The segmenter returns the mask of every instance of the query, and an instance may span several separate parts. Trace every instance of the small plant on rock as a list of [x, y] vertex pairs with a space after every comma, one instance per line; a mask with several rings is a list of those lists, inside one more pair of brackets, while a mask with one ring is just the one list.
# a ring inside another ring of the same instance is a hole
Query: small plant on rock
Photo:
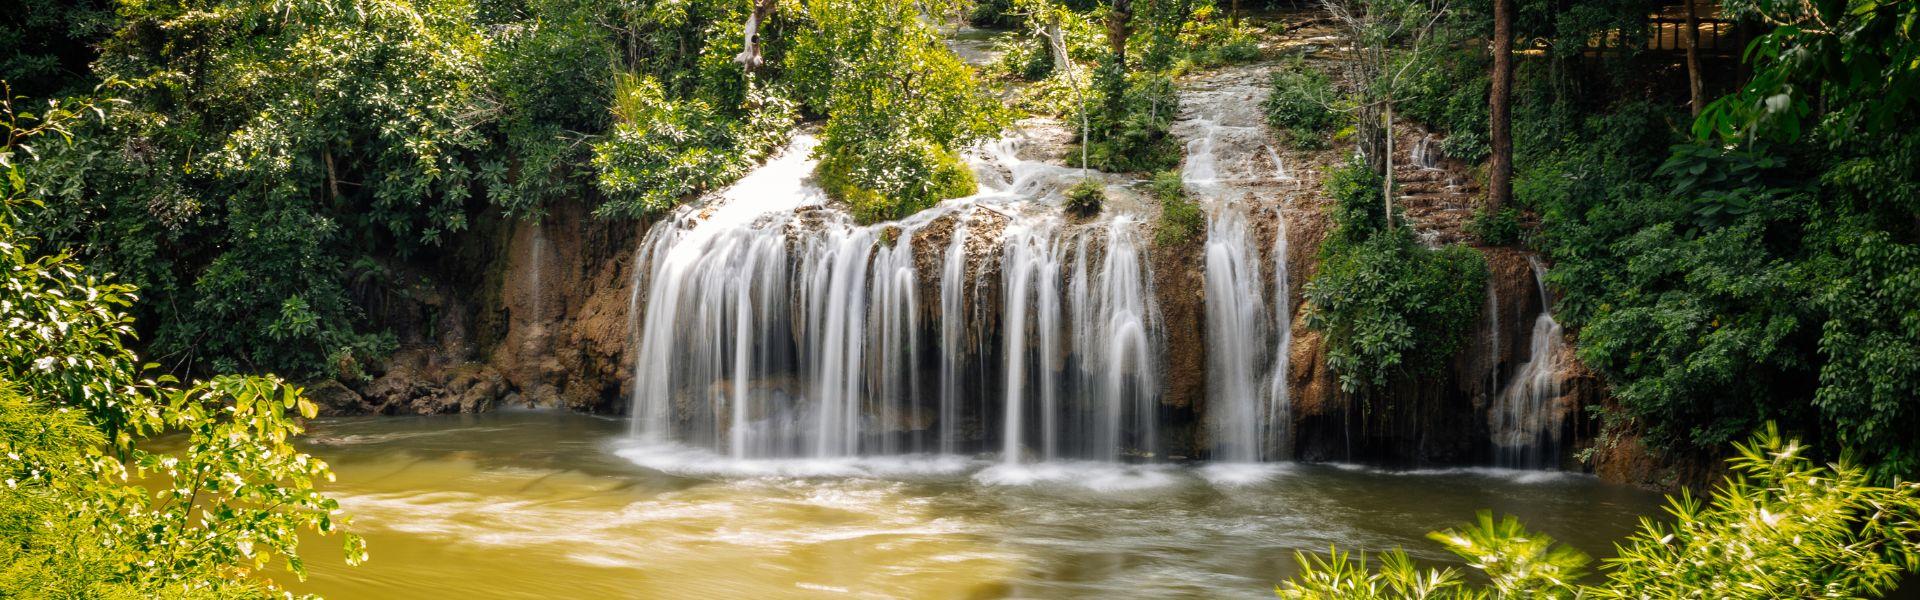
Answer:
[[1103, 185], [1096, 179], [1089, 178], [1082, 180], [1067, 190], [1065, 195], [1066, 201], [1065, 207], [1068, 213], [1078, 217], [1089, 217], [1100, 213], [1106, 199]]

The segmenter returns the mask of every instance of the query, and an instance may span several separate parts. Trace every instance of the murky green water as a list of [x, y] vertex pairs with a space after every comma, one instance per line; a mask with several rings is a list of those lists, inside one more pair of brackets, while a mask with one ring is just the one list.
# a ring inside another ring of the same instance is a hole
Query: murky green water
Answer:
[[352, 569], [341, 564], [332, 539], [308, 544], [311, 581], [293, 588], [337, 598], [1002, 598], [1261, 598], [1293, 571], [1293, 551], [1342, 548], [1375, 551], [1403, 544], [1424, 560], [1448, 559], [1422, 537], [1425, 532], [1462, 522], [1483, 508], [1520, 515], [1528, 524], [1598, 555], [1631, 530], [1636, 514], [1657, 511], [1657, 497], [1578, 476], [1468, 470], [1397, 473], [1331, 466], [1118, 468], [1090, 463], [1009, 470], [978, 462], [934, 459], [733, 463], [692, 451], [641, 447], [625, 439], [626, 421], [556, 413], [508, 413], [482, 416], [321, 420], [312, 425], [308, 449], [332, 462], [340, 481], [330, 487], [368, 540], [373, 561]]

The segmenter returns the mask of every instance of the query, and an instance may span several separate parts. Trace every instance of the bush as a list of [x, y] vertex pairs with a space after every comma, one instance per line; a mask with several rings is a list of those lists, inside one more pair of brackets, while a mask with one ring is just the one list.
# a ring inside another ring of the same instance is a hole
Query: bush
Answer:
[[599, 216], [645, 217], [676, 207], [686, 196], [725, 185], [741, 176], [777, 147], [785, 137], [794, 115], [790, 102], [756, 91], [752, 95], [762, 108], [744, 121], [724, 117], [699, 98], [677, 101], [667, 98], [658, 82], [650, 77], [628, 74], [618, 78], [612, 111], [618, 119], [609, 137], [593, 145], [593, 164], [597, 168], [599, 188], [610, 198], [594, 211]]
[[[28, 194], [45, 182], [31, 180], [21, 164], [34, 160], [22, 143], [51, 132], [65, 133], [86, 109], [52, 103], [38, 117], [15, 113], [9, 99], [0, 98], [0, 232], [0, 456], [0, 597], [9, 598], [270, 597], [277, 591], [270, 580], [258, 578], [278, 556], [295, 577], [307, 576], [297, 546], [302, 531], [330, 535], [346, 522], [337, 502], [316, 491], [316, 483], [333, 477], [325, 463], [297, 450], [292, 439], [303, 431], [296, 418], [313, 418], [318, 408], [296, 388], [272, 377], [221, 376], [190, 386], [173, 386], [171, 378], [138, 378], [145, 369], [131, 349], [132, 318], [122, 312], [132, 302], [132, 289], [92, 274], [66, 254], [41, 255], [17, 224], [22, 211], [38, 202]], [[346, 534], [347, 560], [356, 563], [366, 555], [360, 539]]]
[[1156, 243], [1163, 247], [1179, 246], [1194, 240], [1205, 231], [1205, 218], [1202, 210], [1186, 193], [1179, 172], [1170, 170], [1157, 175], [1149, 182], [1149, 191], [1160, 203], [1161, 213], [1155, 236]]
[[1396, 377], [1437, 371], [1464, 344], [1465, 334], [1478, 314], [1488, 273], [1484, 258], [1471, 248], [1455, 245], [1437, 250], [1422, 246], [1405, 225], [1387, 229], [1381, 190], [1382, 178], [1357, 159], [1330, 172], [1325, 184], [1333, 203], [1332, 216], [1335, 228], [1321, 245], [1321, 265], [1305, 288], [1307, 325], [1326, 334], [1329, 348], [1328, 364], [1340, 377], [1343, 390], [1355, 392], [1384, 385]]
[[1358, 157], [1353, 157], [1343, 164], [1329, 169], [1323, 183], [1328, 195], [1333, 201], [1330, 216], [1337, 227], [1328, 238], [1338, 244], [1355, 243], [1386, 227], [1383, 197], [1384, 178]]
[[1010, 29], [1022, 26], [1024, 20], [1021, 15], [1016, 13], [1013, 0], [978, 0], [967, 14], [967, 23], [975, 27], [984, 28]]
[[1096, 80], [1116, 80], [1126, 82], [1118, 101], [1109, 97], [1113, 91], [1102, 91], [1103, 97], [1090, 103], [1089, 109], [1097, 111], [1089, 120], [1092, 128], [1089, 161], [1094, 168], [1110, 172], [1153, 172], [1172, 168], [1178, 165], [1182, 157], [1182, 147], [1169, 133], [1169, 127], [1180, 109], [1177, 92], [1170, 78], [1159, 74], [1143, 73], [1120, 78], [1111, 75], [1099, 76]]
[[1509, 245], [1519, 241], [1521, 232], [1519, 217], [1519, 211], [1510, 207], [1495, 211], [1487, 211], [1485, 206], [1475, 209], [1472, 220], [1467, 226], [1467, 231], [1486, 245], [1495, 246]]
[[869, 223], [902, 218], [929, 207], [943, 199], [970, 195], [977, 191], [977, 184], [969, 167], [954, 154], [925, 141], [884, 139], [834, 147], [823, 144], [817, 169], [819, 183], [831, 198], [846, 202], [857, 222]]
[[1473, 164], [1487, 157], [1490, 151], [1488, 98], [1490, 91], [1488, 59], [1483, 51], [1477, 49], [1435, 53], [1422, 56], [1435, 63], [1414, 71], [1417, 76], [1403, 93], [1405, 100], [1395, 107], [1407, 118], [1423, 124], [1445, 137], [1440, 149], [1450, 156]]
[[1328, 365], [1340, 377], [1342, 388], [1349, 393], [1384, 386], [1397, 376], [1433, 373], [1444, 367], [1448, 359], [1461, 348], [1483, 302], [1488, 271], [1484, 258], [1471, 248], [1455, 245], [1435, 251], [1419, 244], [1407, 227], [1379, 232], [1351, 245], [1323, 245], [1323, 262], [1305, 289], [1308, 326], [1327, 335]]
[[1289, 144], [1299, 149], [1320, 149], [1327, 147], [1327, 135], [1344, 123], [1346, 116], [1338, 107], [1344, 102], [1328, 76], [1303, 61], [1296, 59], [1274, 73], [1272, 90], [1264, 104], [1269, 125], [1285, 133]]
[[1086, 217], [1097, 215], [1102, 209], [1105, 199], [1104, 186], [1097, 180], [1089, 178], [1082, 180], [1067, 190], [1065, 195], [1066, 201], [1065, 208], [1071, 214], [1081, 217]]
[[975, 79], [973, 72], [943, 45], [941, 32], [922, 18], [919, 4], [905, 0], [831, 0], [806, 5], [811, 27], [800, 32], [787, 58], [787, 74], [811, 111], [828, 115], [815, 155], [820, 182], [831, 197], [849, 203], [856, 219], [867, 223], [906, 216], [942, 199], [972, 194], [976, 189], [971, 172], [954, 154], [960, 148], [997, 133], [1010, 115]]
[[1604, 581], [1581, 585], [1588, 556], [1523, 528], [1512, 516], [1498, 521], [1483, 512], [1475, 523], [1428, 536], [1484, 574], [1488, 585], [1468, 585], [1455, 568], [1419, 570], [1401, 549], [1383, 555], [1380, 569], [1336, 551], [1327, 559], [1296, 555], [1304, 571], [1280, 587], [1281, 598], [1662, 598], [1834, 598], [1879, 597], [1893, 590], [1902, 576], [1920, 572], [1920, 484], [1872, 485], [1866, 470], [1845, 461], [1823, 468], [1804, 456], [1806, 447], [1783, 439], [1772, 425], [1747, 444], [1737, 445], [1738, 456], [1730, 462], [1735, 472], [1706, 505], [1684, 493], [1670, 501], [1671, 525], [1643, 518], [1641, 531], [1618, 547], [1619, 557], [1606, 560]]

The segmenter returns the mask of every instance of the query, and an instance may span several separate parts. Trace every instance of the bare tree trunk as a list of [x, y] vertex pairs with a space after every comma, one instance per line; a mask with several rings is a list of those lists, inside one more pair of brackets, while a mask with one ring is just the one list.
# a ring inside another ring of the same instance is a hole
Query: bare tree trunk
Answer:
[[1704, 109], [1705, 100], [1701, 66], [1698, 53], [1699, 35], [1699, 25], [1695, 0], [1686, 0], [1686, 33], [1684, 37], [1689, 83], [1691, 114], [1697, 118]]
[[1067, 45], [1063, 33], [1061, 20], [1059, 14], [1053, 14], [1047, 21], [1042, 29], [1042, 33], [1047, 39], [1055, 72], [1066, 74], [1070, 67], [1069, 58], [1067, 54]]
[[1088, 153], [1090, 124], [1089, 113], [1084, 91], [1078, 80], [1071, 61], [1062, 27], [1061, 18], [1058, 13], [1052, 13], [1041, 29], [1042, 34], [1047, 40], [1055, 68], [1055, 72], [1065, 77], [1075, 93], [1081, 106], [1080, 114], [1081, 120], [1081, 171], [1084, 178], [1088, 167]]
[[1489, 194], [1486, 207], [1489, 214], [1506, 206], [1511, 201], [1512, 179], [1511, 91], [1513, 75], [1512, 56], [1513, 34], [1512, 30], [1513, 0], [1494, 0], [1494, 26], [1490, 49], [1492, 56], [1492, 72], [1490, 76], [1490, 135]]
[[734, 62], [740, 64], [746, 72], [751, 73], [764, 63], [761, 55], [759, 29], [771, 16], [778, 0], [755, 0], [754, 8], [744, 26], [744, 40], [743, 51], [734, 58]]

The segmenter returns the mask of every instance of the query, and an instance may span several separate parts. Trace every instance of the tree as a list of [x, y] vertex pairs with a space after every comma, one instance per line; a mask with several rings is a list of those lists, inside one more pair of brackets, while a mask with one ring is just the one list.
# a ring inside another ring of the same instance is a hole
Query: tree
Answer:
[[1406, 86], [1429, 64], [1424, 55], [1435, 50], [1433, 42], [1437, 27], [1448, 13], [1448, 0], [1323, 0], [1322, 4], [1332, 15], [1346, 39], [1348, 80], [1356, 87], [1357, 149], [1374, 171], [1383, 175], [1382, 202], [1390, 215], [1393, 211], [1392, 131], [1395, 105], [1411, 92]]
[[[28, 142], [70, 143], [73, 124], [88, 115], [105, 117], [105, 103], [54, 101], [38, 114], [18, 111], [11, 96], [0, 98], [0, 165], [6, 176], [0, 187], [0, 456], [0, 540], [0, 596], [27, 598], [267, 597], [278, 590], [266, 571], [276, 557], [296, 578], [307, 576], [297, 543], [303, 530], [329, 536], [346, 523], [337, 503], [314, 488], [333, 476], [325, 463], [295, 449], [292, 439], [304, 431], [295, 417], [313, 418], [318, 408], [296, 388], [274, 377], [221, 376], [181, 387], [168, 378], [142, 378], [138, 357], [129, 349], [131, 288], [92, 274], [66, 254], [39, 255], [35, 240], [17, 227], [21, 214], [40, 205], [30, 192], [40, 186], [22, 166], [39, 152]], [[347, 560], [356, 563], [367, 556], [360, 538], [346, 534]], [[181, 438], [178, 450], [162, 450], [161, 435]]]
[[972, 194], [977, 188], [971, 172], [956, 156], [962, 147], [999, 132], [1007, 120], [1005, 110], [943, 42], [941, 34], [923, 15], [944, 15], [958, 10], [958, 2], [920, 2], [912, 0], [809, 0], [802, 6], [807, 23], [795, 35], [785, 68], [801, 100], [815, 112], [829, 117], [815, 152], [821, 184], [831, 197], [849, 204], [857, 220], [869, 222], [905, 217], [942, 199]]
[[1514, 0], [1493, 0], [1493, 31], [1490, 47], [1492, 62], [1490, 81], [1489, 110], [1490, 119], [1489, 134], [1490, 155], [1489, 166], [1489, 194], [1485, 214], [1495, 214], [1512, 201], [1513, 152], [1511, 108], [1512, 100], [1513, 68], [1512, 61]]
[[755, 0], [754, 7], [743, 28], [743, 40], [744, 50], [733, 59], [747, 72], [751, 73], [760, 67], [762, 63], [761, 48], [759, 30], [762, 24], [767, 22], [776, 6], [778, 0]]
[[1688, 75], [1690, 100], [1689, 105], [1692, 116], [1697, 118], [1704, 109], [1706, 101], [1698, 47], [1700, 41], [1697, 11], [1698, 0], [1685, 0], [1685, 33], [1682, 37], [1685, 45], [1685, 58]]

